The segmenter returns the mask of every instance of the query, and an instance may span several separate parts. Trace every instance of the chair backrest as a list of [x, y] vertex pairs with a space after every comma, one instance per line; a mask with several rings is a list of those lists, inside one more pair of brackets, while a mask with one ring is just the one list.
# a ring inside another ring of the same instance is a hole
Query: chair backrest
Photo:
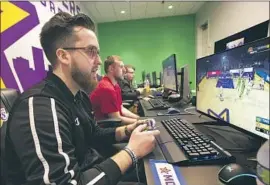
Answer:
[[3, 165], [4, 152], [1, 151], [5, 151], [5, 146], [6, 128], [6, 123], [8, 119], [9, 114], [13, 105], [15, 101], [19, 95], [19, 93], [17, 90], [13, 89], [1, 89], [1, 115], [0, 130], [1, 134], [0, 135], [1, 139], [0, 137], [1, 144], [0, 155], [1, 161], [0, 159], [1, 173], [1, 182], [2, 180], [1, 184], [5, 184], [4, 183], [4, 176], [2, 176], [4, 172]]
[[13, 104], [19, 95], [19, 92], [17, 90], [13, 89], [1, 89], [1, 121], [0, 128], [1, 128], [3, 123], [7, 121], [8, 115], [11, 110]]

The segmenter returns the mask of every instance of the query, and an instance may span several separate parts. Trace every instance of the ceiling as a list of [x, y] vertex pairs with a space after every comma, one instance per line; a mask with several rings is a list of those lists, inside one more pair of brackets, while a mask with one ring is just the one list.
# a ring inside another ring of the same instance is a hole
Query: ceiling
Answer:
[[[97, 23], [110, 22], [128, 20], [141, 19], [157, 17], [164, 17], [169, 16], [182, 15], [193, 14], [197, 12], [200, 7], [205, 3], [203, 2], [198, 2], [168, 1], [160, 1], [162, 0], [156, 1], [133, 1], [129, 0], [121, 1], [108, 0], [106, 1], [93, 1], [81, 2], [84, 6], [89, 12], [91, 17]], [[172, 6], [171, 10], [168, 6]], [[121, 13], [121, 11], [125, 11], [125, 13]]]

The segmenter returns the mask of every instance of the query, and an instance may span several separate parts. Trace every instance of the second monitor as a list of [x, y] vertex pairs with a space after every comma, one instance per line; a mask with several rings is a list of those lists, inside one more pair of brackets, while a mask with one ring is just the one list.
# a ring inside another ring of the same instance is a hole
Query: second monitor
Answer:
[[165, 89], [170, 90], [176, 92], [178, 92], [178, 86], [177, 73], [176, 60], [176, 56], [177, 55], [173, 54], [172, 55], [165, 59], [162, 64], [163, 70], [163, 84]]

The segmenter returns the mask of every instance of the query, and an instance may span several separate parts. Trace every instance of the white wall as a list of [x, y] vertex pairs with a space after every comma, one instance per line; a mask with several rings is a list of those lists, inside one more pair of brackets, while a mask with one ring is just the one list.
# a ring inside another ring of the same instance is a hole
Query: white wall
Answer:
[[196, 51], [196, 55], [198, 59], [204, 56], [201, 45], [201, 37], [200, 26], [208, 20], [209, 27], [208, 30], [208, 38], [209, 36], [208, 44], [208, 48], [207, 55], [214, 54], [214, 43], [217, 41], [244, 30], [255, 25], [270, 19], [269, 18], [269, 2], [206, 2], [199, 10], [196, 15]]

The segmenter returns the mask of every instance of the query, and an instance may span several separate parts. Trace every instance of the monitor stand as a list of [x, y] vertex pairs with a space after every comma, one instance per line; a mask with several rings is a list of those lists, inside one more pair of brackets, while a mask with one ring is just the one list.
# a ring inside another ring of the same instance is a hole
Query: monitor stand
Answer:
[[170, 90], [166, 89], [164, 89], [164, 91], [162, 95], [163, 100], [164, 99], [168, 99], [169, 95], [173, 94], [172, 93]]

